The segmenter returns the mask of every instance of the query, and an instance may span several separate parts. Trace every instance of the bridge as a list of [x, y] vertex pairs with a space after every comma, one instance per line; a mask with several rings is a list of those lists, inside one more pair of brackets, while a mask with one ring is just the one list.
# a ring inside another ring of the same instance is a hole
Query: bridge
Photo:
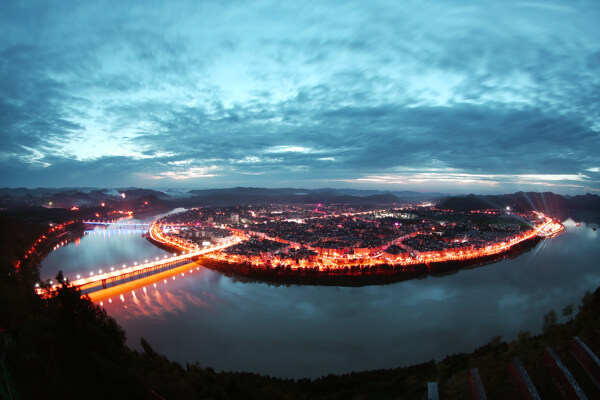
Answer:
[[113, 222], [99, 221], [94, 221], [88, 220], [82, 222], [86, 225], [97, 226], [101, 226], [118, 225], [120, 229], [120, 227], [125, 227], [128, 229], [149, 229], [152, 225], [149, 223], [124, 223], [117, 221]]
[[221, 245], [195, 251], [183, 252], [183, 254], [160, 260], [152, 261], [135, 266], [127, 267], [119, 270], [111, 271], [87, 277], [80, 278], [70, 282], [71, 285], [81, 290], [82, 295], [106, 289], [171, 270], [187, 264], [198, 259], [198, 257], [204, 254], [220, 250], [238, 243], [241, 239], [235, 237], [232, 241]]
[[[148, 235], [153, 240], [166, 246], [180, 250], [182, 254], [152, 261], [142, 264], [109, 271], [95, 275], [91, 272], [89, 277], [83, 277], [69, 282], [69, 286], [77, 288], [83, 294], [92, 295], [89, 297], [99, 297], [98, 292], [110, 290], [117, 291], [119, 286], [152, 277], [159, 279], [166, 273], [172, 273], [198, 259], [201, 255], [220, 250], [239, 243], [242, 239], [237, 237], [226, 243], [201, 249], [197, 246], [181, 241], [176, 242], [162, 233], [161, 226], [154, 224], [145, 224], [150, 227]], [[57, 285], [53, 285], [50, 289], [50, 293], [57, 291]], [[91, 221], [98, 225], [107, 225], [111, 223]], [[37, 288], [37, 293], [44, 296], [44, 289]]]

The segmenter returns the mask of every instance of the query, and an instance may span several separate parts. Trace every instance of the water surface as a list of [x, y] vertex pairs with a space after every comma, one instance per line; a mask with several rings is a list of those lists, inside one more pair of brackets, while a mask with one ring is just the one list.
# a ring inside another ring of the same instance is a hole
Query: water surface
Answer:
[[[202, 267], [157, 283], [124, 295], [124, 302], [117, 298], [103, 304], [106, 309], [126, 331], [130, 346], [140, 348], [138, 339], [142, 336], [159, 352], [182, 363], [195, 362], [221, 370], [248, 371], [285, 377], [310, 377], [368, 369], [397, 367], [444, 357], [448, 354], [471, 351], [498, 335], [510, 341], [521, 331], [540, 332], [544, 314], [551, 310], [561, 311], [568, 303], [577, 305], [585, 292], [600, 286], [600, 233], [583, 224], [578, 227], [567, 219], [565, 232], [555, 238], [546, 240], [531, 251], [515, 258], [438, 277], [431, 277], [379, 286], [353, 287], [286, 286], [233, 279]], [[79, 257], [80, 265], [107, 265], [163, 255], [162, 251], [136, 235], [86, 236], [78, 246], [70, 244], [53, 253], [44, 263], [42, 271], [50, 265], [70, 267], [71, 257]]]

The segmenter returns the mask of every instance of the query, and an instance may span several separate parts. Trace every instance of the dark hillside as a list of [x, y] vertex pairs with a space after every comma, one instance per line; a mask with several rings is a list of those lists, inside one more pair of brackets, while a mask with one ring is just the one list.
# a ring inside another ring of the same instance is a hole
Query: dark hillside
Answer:
[[518, 192], [513, 194], [497, 195], [476, 195], [472, 194], [465, 196], [454, 196], [445, 198], [438, 203], [438, 208], [459, 211], [483, 210], [488, 209], [505, 209], [508, 207], [515, 211], [529, 211], [536, 210], [551, 214], [559, 212], [579, 210], [593, 211], [600, 210], [600, 196], [588, 194], [570, 197], [558, 195], [550, 192], [539, 193], [537, 192]]

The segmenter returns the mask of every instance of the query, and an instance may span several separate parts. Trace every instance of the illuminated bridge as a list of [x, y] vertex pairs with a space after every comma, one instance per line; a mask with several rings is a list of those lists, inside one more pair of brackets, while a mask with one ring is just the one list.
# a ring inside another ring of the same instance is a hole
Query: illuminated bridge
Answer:
[[229, 243], [196, 251], [185, 253], [165, 259], [150, 262], [135, 266], [82, 278], [70, 282], [71, 285], [81, 290], [82, 295], [114, 287], [140, 279], [145, 278], [178, 268], [196, 260], [200, 255], [220, 250], [239, 242], [239, 238]]
[[116, 221], [114, 222], [97, 221], [93, 221], [87, 220], [89, 221], [84, 221], [82, 222], [86, 225], [97, 226], [102, 226], [117, 225], [120, 227], [118, 228], [123, 227], [129, 229], [149, 229], [151, 225], [150, 223], [124, 223]]
[[183, 255], [169, 258], [165, 260], [161, 260], [119, 270], [109, 272], [75, 280], [71, 282], [71, 285], [81, 290], [81, 294], [87, 294], [117, 286], [168, 271], [187, 264], [197, 258], [197, 255], [187, 255]]
[[[80, 290], [82, 294], [87, 294], [94, 298], [102, 297], [102, 291], [119, 292], [121, 285], [129, 284], [148, 279], [159, 279], [165, 274], [176, 273], [179, 268], [186, 267], [192, 262], [196, 261], [201, 255], [220, 250], [238, 243], [242, 240], [235, 237], [232, 241], [220, 245], [202, 249], [198, 249], [197, 247], [183, 246], [179, 243], [173, 243], [164, 237], [159, 225], [151, 225], [149, 232], [149, 237], [155, 241], [165, 244], [182, 251], [181, 255], [176, 255], [168, 258], [160, 259], [133, 266], [94, 275], [90, 272], [90, 276], [77, 279], [69, 282], [69, 286], [75, 287]], [[51, 287], [51, 292], [56, 291], [57, 285]], [[42, 290], [38, 288], [38, 294], [43, 294]], [[109, 223], [103, 223], [97, 222], [95, 223], [104, 225]]]

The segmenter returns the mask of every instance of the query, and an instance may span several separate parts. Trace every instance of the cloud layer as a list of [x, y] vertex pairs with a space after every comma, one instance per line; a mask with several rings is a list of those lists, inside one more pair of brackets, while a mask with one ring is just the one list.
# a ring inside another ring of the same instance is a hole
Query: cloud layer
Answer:
[[465, 192], [472, 191], [550, 190], [573, 193], [600, 191], [600, 7], [596, 1], [560, 2], [428, 2], [281, 3], [277, 2], [179, 2], [175, 5], [122, 2], [96, 4], [39, 1], [9, 3], [0, 17], [0, 164], [0, 186], [142, 186], [217, 187], [238, 185], [332, 187], [368, 187]]

